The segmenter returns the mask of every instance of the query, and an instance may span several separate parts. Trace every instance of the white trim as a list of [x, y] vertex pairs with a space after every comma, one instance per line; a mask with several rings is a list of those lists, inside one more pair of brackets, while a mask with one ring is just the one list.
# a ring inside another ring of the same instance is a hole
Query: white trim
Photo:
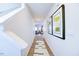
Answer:
[[0, 23], [2, 23], [6, 21], [6, 20], [14, 15], [22, 10], [25, 6], [24, 4], [21, 4], [21, 8], [19, 8], [5, 15], [0, 17]]

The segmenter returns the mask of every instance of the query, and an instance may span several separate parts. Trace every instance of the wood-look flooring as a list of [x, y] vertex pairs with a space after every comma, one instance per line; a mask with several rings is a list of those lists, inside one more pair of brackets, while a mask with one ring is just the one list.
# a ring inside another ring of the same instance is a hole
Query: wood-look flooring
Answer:
[[53, 52], [52, 52], [47, 43], [45, 39], [41, 34], [40, 36], [38, 35], [36, 36], [35, 36], [34, 40], [30, 49], [27, 56], [33, 56], [34, 55], [35, 45], [37, 44], [36, 41], [44, 41], [46, 48], [49, 54], [49, 56], [54, 56]]

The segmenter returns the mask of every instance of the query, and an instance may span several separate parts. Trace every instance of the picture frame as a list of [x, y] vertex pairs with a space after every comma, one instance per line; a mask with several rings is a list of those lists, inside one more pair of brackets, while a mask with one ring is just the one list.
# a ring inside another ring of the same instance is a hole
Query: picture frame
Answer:
[[52, 19], [53, 18], [49, 17], [47, 23], [48, 30], [48, 34], [52, 35]]
[[52, 35], [61, 39], [65, 40], [65, 7], [66, 6], [62, 5], [53, 13], [52, 18], [52, 33], [53, 31]]

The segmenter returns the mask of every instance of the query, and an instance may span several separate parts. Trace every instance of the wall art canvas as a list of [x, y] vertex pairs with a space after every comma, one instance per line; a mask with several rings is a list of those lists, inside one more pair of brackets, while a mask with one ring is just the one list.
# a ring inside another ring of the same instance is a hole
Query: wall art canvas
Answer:
[[47, 21], [48, 33], [51, 34], [52, 34], [52, 20], [50, 16]]
[[65, 39], [65, 6], [63, 5], [61, 5], [54, 13], [52, 16], [54, 16], [52, 18], [53, 22], [52, 20], [53, 24], [52, 22], [53, 28], [53, 35], [62, 39]]

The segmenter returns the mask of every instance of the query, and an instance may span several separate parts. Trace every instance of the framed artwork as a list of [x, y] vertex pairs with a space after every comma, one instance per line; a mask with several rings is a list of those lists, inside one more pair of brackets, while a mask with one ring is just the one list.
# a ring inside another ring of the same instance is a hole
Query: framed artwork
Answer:
[[47, 21], [48, 33], [51, 34], [52, 34], [52, 20], [50, 16]]
[[53, 35], [59, 38], [64, 39], [65, 39], [65, 6], [63, 5], [61, 5], [54, 13], [52, 16], [52, 23]]

